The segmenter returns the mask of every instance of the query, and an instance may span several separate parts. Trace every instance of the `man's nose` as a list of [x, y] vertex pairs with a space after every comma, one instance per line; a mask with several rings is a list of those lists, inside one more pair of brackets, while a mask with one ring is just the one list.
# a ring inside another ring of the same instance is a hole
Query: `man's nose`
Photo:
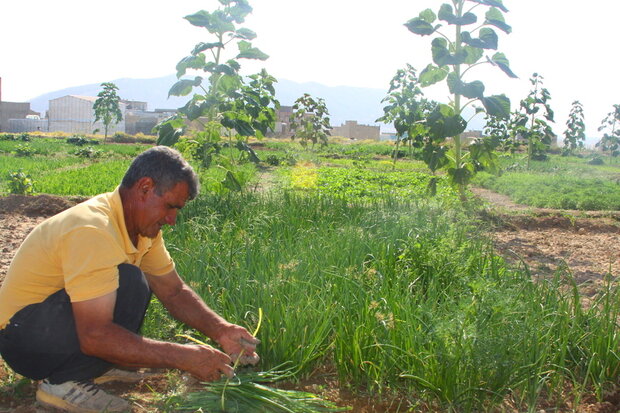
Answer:
[[175, 225], [177, 216], [177, 211], [175, 210], [172, 211], [167, 214], [165, 219], [166, 223], [167, 224], [171, 226]]

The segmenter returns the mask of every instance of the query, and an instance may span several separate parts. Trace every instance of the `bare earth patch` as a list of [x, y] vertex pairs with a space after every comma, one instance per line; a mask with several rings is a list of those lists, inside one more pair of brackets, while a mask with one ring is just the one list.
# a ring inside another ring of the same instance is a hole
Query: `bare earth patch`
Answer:
[[[607, 274], [614, 278], [620, 277], [620, 212], [604, 212], [562, 211], [538, 209], [512, 203], [509, 198], [484, 189], [474, 189], [475, 194], [489, 203], [488, 218], [494, 225], [491, 233], [498, 252], [513, 263], [527, 266], [534, 276], [548, 276], [561, 266], [570, 269], [585, 296], [594, 296]], [[25, 197], [15, 196], [0, 197], [0, 284], [3, 279], [16, 250], [34, 226], [46, 218], [82, 201], [84, 198], [67, 198], [45, 195]], [[297, 389], [314, 392], [339, 404], [353, 406], [353, 412], [365, 413], [396, 412], [400, 403], [398, 399], [380, 401], [374, 398], [356, 396], [339, 386], [334, 376], [326, 374], [296, 385]], [[18, 412], [25, 413], [46, 412], [34, 400], [36, 384], [16, 376], [0, 361], [0, 412]], [[137, 384], [107, 386], [107, 390], [134, 401], [132, 411], [136, 413], [157, 412], [157, 398], [171, 390], [171, 382], [179, 379], [179, 375], [166, 378], [151, 379]], [[620, 391], [612, 390], [601, 403], [591, 397], [585, 397], [579, 406], [571, 406], [569, 399], [563, 408], [540, 406], [541, 411], [597, 413], [620, 412]], [[502, 411], [517, 412], [506, 403]], [[427, 411], [428, 408], [421, 407], [418, 411]]]
[[539, 209], [513, 203], [508, 197], [483, 189], [473, 188], [474, 194], [490, 203], [491, 207], [489, 219], [495, 224], [491, 235], [494, 240], [498, 252], [512, 262], [525, 264], [534, 276], [549, 276], [561, 267], [570, 269], [584, 296], [592, 296], [600, 286], [605, 276], [610, 275], [614, 279], [620, 276], [620, 212], [584, 211], [562, 211], [547, 209]]

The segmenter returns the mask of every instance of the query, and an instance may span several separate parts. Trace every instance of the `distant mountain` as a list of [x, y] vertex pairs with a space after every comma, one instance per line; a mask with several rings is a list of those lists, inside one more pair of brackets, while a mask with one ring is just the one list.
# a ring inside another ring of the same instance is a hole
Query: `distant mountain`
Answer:
[[[382, 131], [393, 131], [393, 127], [375, 122], [383, 113], [381, 101], [386, 95], [386, 90], [369, 88], [342, 86], [332, 87], [313, 82], [299, 83], [281, 78], [275, 86], [276, 96], [282, 105], [291, 106], [296, 99], [306, 93], [318, 98], [324, 98], [330, 114], [332, 126], [339, 126], [347, 120], [356, 120], [360, 124], [381, 126]], [[148, 102], [148, 110], [178, 108], [187, 103], [188, 97], [167, 97], [169, 89], [176, 81], [175, 74], [163, 77], [147, 79], [132, 79], [124, 78], [111, 81], [119, 87], [119, 95], [122, 99]], [[96, 96], [101, 90], [100, 83], [73, 87], [47, 93], [31, 100], [31, 109], [43, 113], [48, 109], [49, 100], [68, 95]], [[482, 129], [481, 116], [479, 121], [470, 125], [469, 129]]]

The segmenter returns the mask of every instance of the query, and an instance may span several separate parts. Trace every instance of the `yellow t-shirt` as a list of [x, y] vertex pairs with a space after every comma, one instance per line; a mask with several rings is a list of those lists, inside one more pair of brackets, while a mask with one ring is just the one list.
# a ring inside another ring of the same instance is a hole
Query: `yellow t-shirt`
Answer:
[[66, 289], [72, 303], [96, 298], [114, 291], [118, 288], [118, 265], [124, 263], [136, 265], [144, 272], [155, 276], [167, 274], [174, 269], [174, 264], [163, 242], [161, 230], [156, 238], [139, 237], [137, 249], [132, 243], [126, 229], [119, 189], [113, 192], [102, 194], [62, 212], [42, 222], [28, 236], [20, 247], [12, 261], [0, 290], [0, 329], [4, 328], [12, 316], [25, 306], [41, 302], [60, 289]]

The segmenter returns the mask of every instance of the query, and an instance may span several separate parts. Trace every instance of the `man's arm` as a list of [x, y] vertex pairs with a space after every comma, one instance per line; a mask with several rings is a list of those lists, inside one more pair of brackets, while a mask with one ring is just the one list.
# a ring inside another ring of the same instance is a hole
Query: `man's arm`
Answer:
[[77, 332], [82, 352], [88, 355], [95, 356], [117, 364], [131, 366], [177, 368], [188, 372], [202, 380], [209, 381], [217, 380], [224, 374], [230, 377], [235, 373], [230, 365], [231, 359], [225, 354], [208, 346], [190, 345], [162, 342], [145, 338], [131, 332], [113, 322], [113, 314], [116, 301], [116, 291], [95, 299], [72, 303]]
[[176, 319], [200, 331], [207, 336], [219, 343], [222, 349], [235, 361], [240, 354], [242, 364], [255, 364], [259, 358], [255, 352], [256, 346], [260, 341], [253, 337], [245, 328], [228, 322], [207, 306], [204, 302], [179, 276], [175, 269], [174, 270], [167, 274], [162, 276], [147, 275], [147, 280], [153, 292]]

